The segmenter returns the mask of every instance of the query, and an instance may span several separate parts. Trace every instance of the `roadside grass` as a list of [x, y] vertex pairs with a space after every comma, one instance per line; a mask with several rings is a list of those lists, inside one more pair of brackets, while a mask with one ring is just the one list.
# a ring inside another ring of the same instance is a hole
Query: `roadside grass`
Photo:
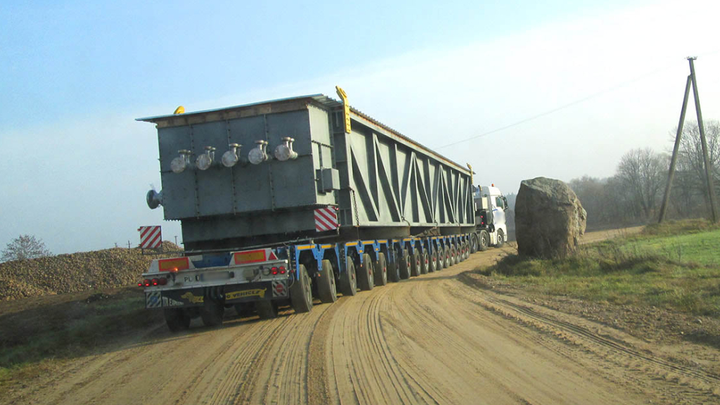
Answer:
[[547, 260], [526, 258], [515, 255], [506, 256], [495, 265], [479, 271], [481, 274], [543, 293], [624, 305], [653, 306], [695, 315], [702, 315], [720, 318], [720, 228], [706, 221], [692, 220], [649, 226], [639, 235], [613, 239], [581, 246], [576, 254], [565, 259]]
[[140, 329], [161, 321], [162, 317], [161, 313], [144, 310], [144, 295], [136, 289], [123, 289], [109, 294], [104, 292], [86, 293], [70, 301], [27, 308], [4, 314], [0, 318], [0, 395], [4, 392], [12, 382], [21, 383], [56, 367], [68, 359], [91, 354], [127, 335], [131, 331]]

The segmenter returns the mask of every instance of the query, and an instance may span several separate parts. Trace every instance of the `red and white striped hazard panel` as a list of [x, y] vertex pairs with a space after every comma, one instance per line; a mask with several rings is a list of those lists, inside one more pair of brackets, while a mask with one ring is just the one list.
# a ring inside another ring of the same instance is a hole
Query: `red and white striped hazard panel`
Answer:
[[162, 241], [161, 226], [141, 226], [138, 230], [140, 234], [140, 243], [139, 247], [143, 249], [155, 249], [161, 247]]
[[335, 207], [324, 207], [326, 208], [315, 209], [314, 214], [316, 232], [330, 231], [337, 229], [339, 225], [337, 217], [337, 212]]

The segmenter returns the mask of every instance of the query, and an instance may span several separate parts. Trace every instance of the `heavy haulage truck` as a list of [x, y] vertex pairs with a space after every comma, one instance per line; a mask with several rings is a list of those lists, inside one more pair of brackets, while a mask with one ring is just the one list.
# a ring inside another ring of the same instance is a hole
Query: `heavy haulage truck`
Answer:
[[349, 106], [345, 93], [338, 87], [341, 102], [320, 94], [191, 113], [178, 108], [174, 114], [137, 119], [157, 124], [162, 187], [159, 193], [151, 189], [146, 197], [150, 209], [163, 205], [165, 220], [181, 220], [184, 256], [154, 260], [139, 285], [145, 287], [146, 309], [161, 309], [171, 331], [187, 329], [192, 318], [199, 316], [207, 327], [221, 324], [225, 309], [234, 306], [240, 315], [256, 313], [262, 318], [276, 317], [280, 307], [290, 305], [297, 312], [310, 312], [316, 298], [325, 303], [336, 302], [339, 290], [344, 296], [448, 267], [491, 244], [502, 245], [508, 232], [503, 221], [506, 202], [496, 187], [473, 187], [471, 169], [461, 166]]

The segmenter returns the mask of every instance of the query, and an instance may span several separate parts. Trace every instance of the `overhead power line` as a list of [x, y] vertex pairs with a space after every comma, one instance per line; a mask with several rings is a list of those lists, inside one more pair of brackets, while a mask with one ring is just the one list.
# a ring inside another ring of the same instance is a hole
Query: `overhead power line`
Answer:
[[626, 87], [650, 76], [657, 74], [670, 68], [670, 66], [676, 62], [671, 62], [661, 68], [637, 77], [601, 91], [560, 106], [550, 110], [522, 119], [511, 124], [507, 125], [476, 135], [447, 144], [434, 148], [437, 149], [441, 149], [463, 143], [489, 135], [498, 132], [523, 124], [554, 113], [587, 101], [600, 96], [617, 90]]

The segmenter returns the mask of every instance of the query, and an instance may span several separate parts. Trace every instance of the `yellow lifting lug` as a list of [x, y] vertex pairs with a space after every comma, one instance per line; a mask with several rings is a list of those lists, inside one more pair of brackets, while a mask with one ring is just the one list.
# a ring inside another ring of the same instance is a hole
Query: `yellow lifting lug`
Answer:
[[470, 184], [473, 185], [474, 185], [474, 181], [473, 177], [474, 173], [472, 167], [469, 163], [466, 163], [467, 166], [470, 172], [471, 177], [471, 181]]
[[185, 112], [185, 110], [183, 106], [180, 106], [176, 108], [173, 114], [175, 115], [180, 114], [186, 113]]
[[345, 130], [346, 134], [351, 132], [350, 105], [349, 107], [348, 98], [346, 93], [343, 89], [336, 85], [336, 91], [338, 95], [343, 101], [344, 112]]

